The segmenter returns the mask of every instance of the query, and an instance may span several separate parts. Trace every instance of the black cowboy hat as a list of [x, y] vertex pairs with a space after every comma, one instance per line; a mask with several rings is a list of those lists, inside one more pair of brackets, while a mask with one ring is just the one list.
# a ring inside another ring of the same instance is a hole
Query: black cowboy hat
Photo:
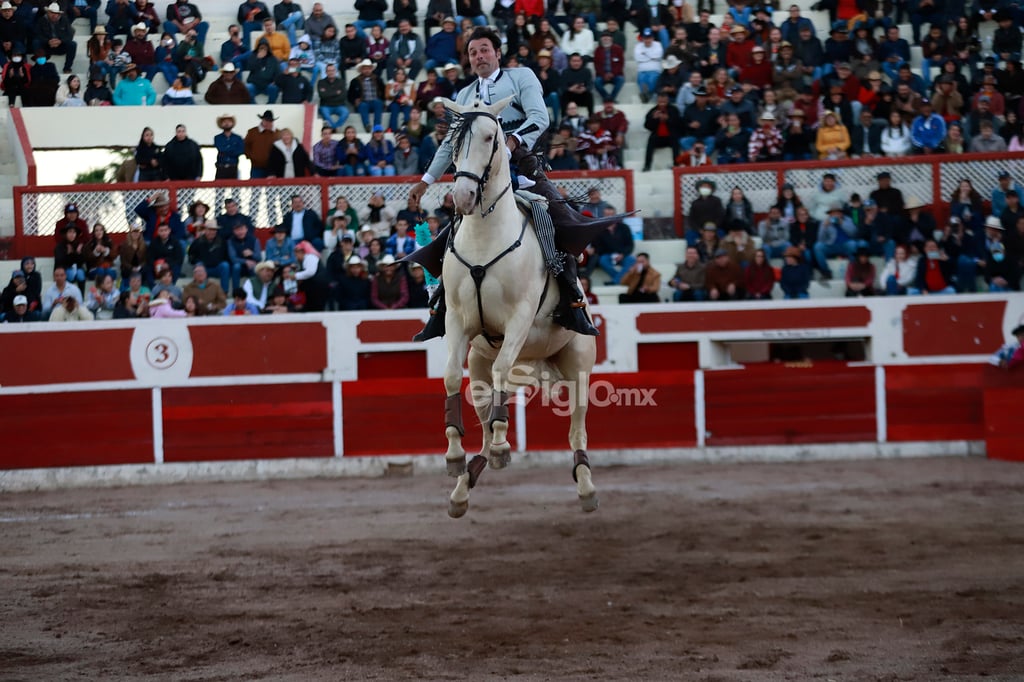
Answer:
[[1014, 336], [1024, 335], [1024, 324], [1020, 324], [1012, 330], [1011, 334]]
[[268, 120], [273, 121], [278, 119], [274, 116], [272, 111], [268, 109], [258, 117], [263, 120]]

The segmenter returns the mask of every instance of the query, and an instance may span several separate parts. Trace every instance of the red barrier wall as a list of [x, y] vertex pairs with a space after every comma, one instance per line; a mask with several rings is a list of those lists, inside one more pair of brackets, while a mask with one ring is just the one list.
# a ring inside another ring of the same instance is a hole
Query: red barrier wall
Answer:
[[0, 396], [0, 414], [4, 415], [3, 445], [0, 449], [0, 469], [153, 463], [153, 441], [150, 390], [124, 391], [98, 391]]
[[333, 456], [332, 402], [330, 383], [248, 386], [242, 392], [235, 386], [163, 389], [164, 462], [179, 462]]
[[843, 363], [817, 363], [812, 366], [793, 366], [774, 364], [705, 373], [705, 400], [707, 415], [707, 445], [799, 444], [807, 443], [874, 441], [876, 436], [876, 414], [874, 367], [853, 367]]
[[982, 440], [984, 431], [984, 419], [982, 404], [984, 365], [944, 365], [940, 366], [891, 366], [886, 368], [886, 388], [888, 439], [892, 441], [971, 440]]

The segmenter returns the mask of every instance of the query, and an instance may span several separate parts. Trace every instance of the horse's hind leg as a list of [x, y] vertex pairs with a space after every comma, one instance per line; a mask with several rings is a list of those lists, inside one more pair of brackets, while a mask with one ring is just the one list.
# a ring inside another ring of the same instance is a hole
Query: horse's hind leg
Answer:
[[572, 475], [577, 487], [578, 496], [583, 510], [589, 512], [596, 510], [599, 504], [596, 488], [593, 483], [589, 460], [586, 453], [587, 443], [586, 418], [589, 402], [589, 385], [590, 375], [596, 356], [596, 345], [592, 336], [574, 335], [569, 344], [561, 350], [555, 360], [558, 369], [569, 386], [572, 409], [570, 420], [569, 443], [574, 455]]

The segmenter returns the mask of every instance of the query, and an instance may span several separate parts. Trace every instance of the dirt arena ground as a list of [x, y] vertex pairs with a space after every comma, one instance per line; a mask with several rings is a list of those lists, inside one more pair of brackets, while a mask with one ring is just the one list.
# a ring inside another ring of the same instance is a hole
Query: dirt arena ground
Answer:
[[0, 497], [0, 680], [363, 680], [921, 680], [1024, 680], [1024, 466], [977, 458], [829, 463], [685, 465], [594, 469], [602, 508], [589, 516], [579, 511], [567, 468], [486, 472], [463, 520], [446, 518], [446, 498], [451, 482], [441, 474], [398, 478], [204, 484], [12, 494]]

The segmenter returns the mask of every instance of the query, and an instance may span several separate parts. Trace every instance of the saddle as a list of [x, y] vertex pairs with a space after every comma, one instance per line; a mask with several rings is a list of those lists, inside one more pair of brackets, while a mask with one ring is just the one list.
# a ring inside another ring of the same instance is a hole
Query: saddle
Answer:
[[[598, 218], [588, 218], [571, 209], [566, 205], [553, 208], [546, 197], [524, 190], [516, 190], [515, 195], [518, 208], [529, 220], [530, 224], [537, 228], [532, 217], [534, 207], [538, 202], [544, 204], [554, 226], [555, 245], [560, 250], [577, 257], [607, 228], [620, 222], [634, 213], [620, 214]], [[444, 259], [453, 226], [448, 225], [439, 232], [431, 243], [422, 247], [400, 260], [418, 263], [434, 276], [440, 278]]]

